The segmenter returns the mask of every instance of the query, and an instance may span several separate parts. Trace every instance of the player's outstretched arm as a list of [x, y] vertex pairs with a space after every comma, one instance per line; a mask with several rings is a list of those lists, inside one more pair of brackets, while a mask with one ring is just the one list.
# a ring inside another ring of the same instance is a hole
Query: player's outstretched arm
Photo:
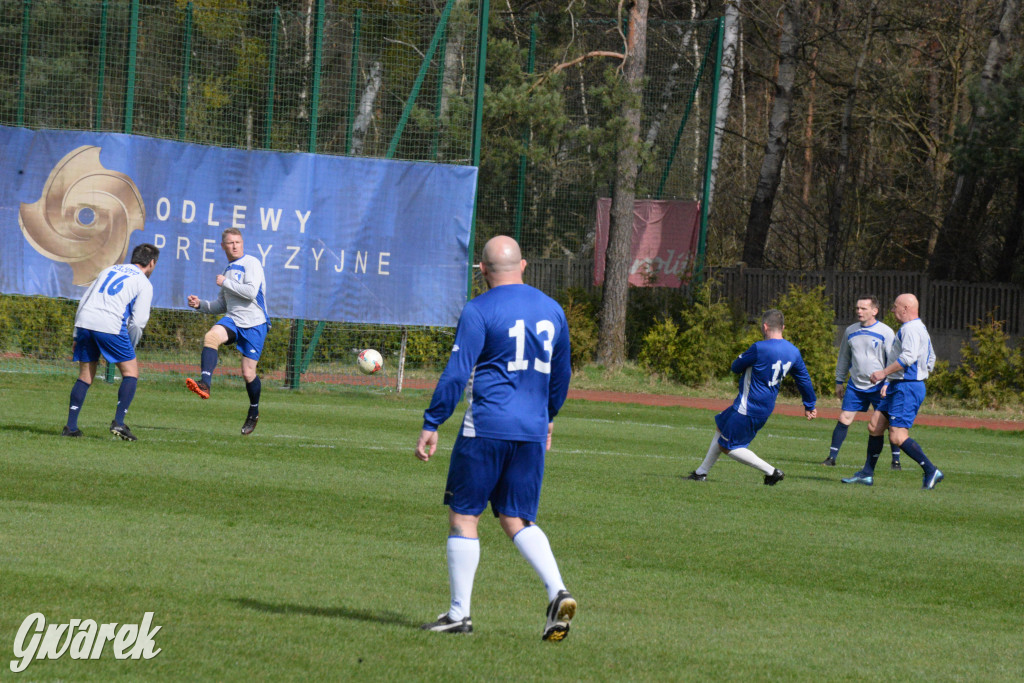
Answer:
[[431, 430], [423, 429], [420, 436], [415, 450], [415, 454], [417, 458], [425, 462], [433, 455], [436, 450], [438, 441], [437, 432]]

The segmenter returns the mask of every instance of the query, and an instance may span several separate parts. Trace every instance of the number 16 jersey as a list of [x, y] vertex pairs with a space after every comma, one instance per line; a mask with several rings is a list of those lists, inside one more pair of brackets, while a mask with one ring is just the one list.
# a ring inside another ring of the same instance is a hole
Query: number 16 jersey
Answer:
[[468, 383], [467, 399], [469, 403], [462, 425], [464, 437], [483, 437], [516, 441], [546, 441], [548, 423], [555, 417], [565, 400], [571, 374], [569, 333], [565, 313], [557, 302], [533, 287], [523, 284], [500, 285], [467, 302], [460, 317], [450, 358], [434, 392], [431, 404], [424, 414], [424, 429], [434, 430], [451, 415]]

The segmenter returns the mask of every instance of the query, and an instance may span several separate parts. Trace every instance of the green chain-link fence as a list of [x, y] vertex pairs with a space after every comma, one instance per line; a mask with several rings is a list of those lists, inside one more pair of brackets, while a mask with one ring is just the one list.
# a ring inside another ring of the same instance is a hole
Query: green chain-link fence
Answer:
[[[615, 171], [615, 140], [622, 89], [614, 56], [578, 57], [599, 51], [622, 52], [622, 35], [614, 20], [582, 20], [567, 28], [563, 19], [521, 21], [488, 8], [487, 0], [444, 0], [433, 4], [314, 1], [289, 9], [266, 3], [139, 2], [135, 0], [0, 0], [0, 124], [38, 129], [70, 129], [120, 132], [229, 147], [416, 160], [481, 166], [476, 221], [476, 250], [493, 233], [515, 234], [529, 260], [566, 256], [579, 262], [592, 258], [595, 198], [608, 195]], [[646, 144], [637, 197], [699, 199], [704, 183], [717, 55], [718, 22], [650, 22], [642, 134]], [[371, 380], [380, 386], [432, 381], [449, 350], [454, 330], [371, 326], [355, 322], [275, 321], [261, 368], [293, 387], [299, 381], [362, 381], [352, 364], [357, 349], [374, 346], [386, 356], [385, 373]], [[0, 348], [3, 368], [53, 370], [69, 357], [74, 303], [0, 295]], [[192, 371], [197, 363], [202, 334], [213, 320], [186, 311], [156, 310], [140, 347], [140, 361], [151, 370]], [[489, 49], [487, 87], [482, 110], [477, 110], [483, 53]], [[490, 14], [489, 47], [481, 39], [482, 14]], [[408, 376], [398, 379], [399, 359], [405, 360]]]

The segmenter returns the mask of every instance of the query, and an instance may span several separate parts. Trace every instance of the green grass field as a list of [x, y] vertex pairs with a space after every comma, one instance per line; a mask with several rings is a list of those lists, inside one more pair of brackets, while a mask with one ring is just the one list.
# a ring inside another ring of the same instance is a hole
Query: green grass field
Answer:
[[[206, 403], [166, 380], [143, 380], [127, 421], [141, 440], [117, 442], [108, 433], [117, 386], [96, 383], [79, 420], [86, 439], [60, 439], [73, 373], [63, 378], [0, 374], [0, 680], [653, 680], [1024, 680], [1024, 441], [1021, 434], [919, 427], [913, 434], [948, 477], [934, 492], [922, 491], [919, 469], [906, 457], [903, 473], [880, 469], [873, 488], [838, 483], [863, 463], [863, 424], [852, 430], [836, 469], [821, 468], [834, 421], [773, 417], [752, 448], [788, 474], [777, 487], [763, 487], [759, 473], [724, 457], [704, 484], [681, 479], [700, 463], [712, 435], [711, 412], [570, 401], [556, 423], [555, 447], [549, 456], [539, 519], [580, 607], [569, 638], [560, 644], [540, 641], [546, 597], [539, 580], [488, 514], [481, 526], [482, 554], [473, 599], [474, 635], [450, 636], [417, 630], [447, 608], [446, 511], [440, 501], [457, 419], [442, 427], [440, 455], [425, 465], [411, 455], [428, 394], [264, 389], [261, 423], [252, 438], [239, 437], [247, 399], [240, 383], [221, 382]], [[116, 661], [109, 645], [100, 660], [36, 660], [21, 674], [10, 673], [16, 633], [27, 616], [38, 611], [57, 624], [77, 619], [136, 624], [152, 610], [161, 654], [150, 660]]]

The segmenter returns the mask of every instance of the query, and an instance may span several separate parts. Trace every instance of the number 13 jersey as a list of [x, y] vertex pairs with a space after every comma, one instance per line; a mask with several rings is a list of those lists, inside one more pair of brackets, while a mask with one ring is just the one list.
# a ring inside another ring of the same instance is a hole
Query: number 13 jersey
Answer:
[[462, 425], [464, 437], [483, 437], [516, 441], [546, 441], [548, 423], [555, 417], [565, 400], [571, 375], [569, 332], [564, 312], [557, 302], [533, 287], [523, 284], [500, 285], [468, 302], [461, 313], [450, 359], [437, 385], [431, 404], [424, 414], [424, 429], [435, 429], [451, 415], [468, 383], [467, 399], [469, 403]]

